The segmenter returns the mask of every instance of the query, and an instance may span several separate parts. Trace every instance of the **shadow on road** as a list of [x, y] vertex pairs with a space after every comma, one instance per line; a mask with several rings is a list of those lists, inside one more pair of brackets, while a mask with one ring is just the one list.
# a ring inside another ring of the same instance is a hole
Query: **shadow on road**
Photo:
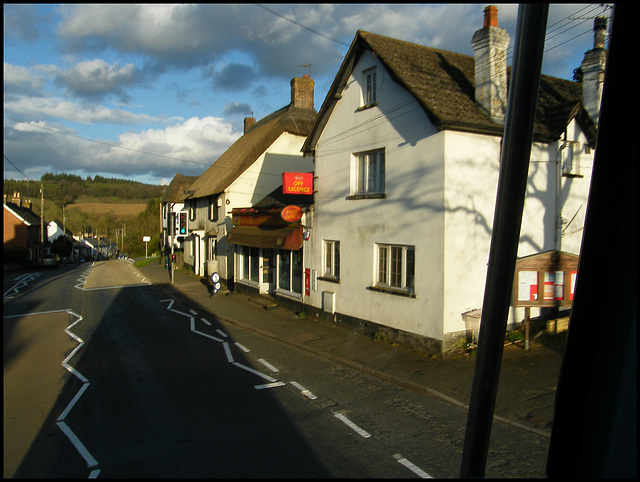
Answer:
[[[93, 471], [103, 477], [327, 477], [333, 474], [319, 460], [310, 442], [305, 439], [283, 406], [277, 392], [287, 387], [266, 388], [276, 377], [262, 367], [254, 366], [219, 322], [202, 307], [182, 304], [180, 294], [168, 284], [83, 292], [83, 318], [72, 330], [86, 343], [69, 362], [87, 381], [88, 385], [78, 399], [78, 395], [85, 383], [78, 377], [66, 372], [64, 386], [18, 468], [12, 477], [86, 477]], [[76, 443], [59, 429], [56, 422], [66, 409], [65, 422], [77, 438]], [[97, 462], [89, 468], [83, 449]], [[12, 333], [5, 332], [5, 347], [12, 342]], [[54, 370], [63, 370], [60, 360]], [[91, 319], [100, 312], [100, 319]], [[60, 330], [67, 328], [58, 322]]]

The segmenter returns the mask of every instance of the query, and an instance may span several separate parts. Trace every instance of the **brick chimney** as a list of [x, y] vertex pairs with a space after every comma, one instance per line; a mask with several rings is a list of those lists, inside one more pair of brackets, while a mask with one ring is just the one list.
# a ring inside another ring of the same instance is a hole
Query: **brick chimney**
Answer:
[[255, 124], [256, 120], [255, 117], [245, 117], [244, 120], [244, 131], [245, 135], [246, 133], [250, 127], [251, 127]]
[[291, 87], [291, 107], [310, 109], [314, 109], [314, 81], [307, 75], [305, 75], [301, 78], [293, 78], [290, 83]]
[[601, 101], [603, 90], [604, 77], [606, 64], [606, 57], [605, 42], [607, 35], [607, 21], [606, 17], [597, 17], [594, 21], [594, 48], [585, 53], [581, 66], [583, 77], [582, 81], [583, 85], [583, 89], [582, 93], [584, 106], [594, 122], [598, 124]]
[[483, 28], [475, 32], [471, 42], [474, 50], [475, 70], [475, 99], [491, 117], [494, 122], [503, 124], [505, 119], [507, 102], [507, 74], [506, 51], [510, 41], [510, 37], [506, 31], [498, 27], [498, 8], [492, 5], [485, 8]]

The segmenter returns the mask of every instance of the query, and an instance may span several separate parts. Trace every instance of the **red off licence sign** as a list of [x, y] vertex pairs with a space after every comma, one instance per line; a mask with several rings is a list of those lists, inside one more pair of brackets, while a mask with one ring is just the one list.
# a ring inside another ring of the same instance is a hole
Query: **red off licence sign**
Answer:
[[313, 195], [313, 173], [301, 173], [285, 172], [282, 174], [283, 194], [294, 194]]

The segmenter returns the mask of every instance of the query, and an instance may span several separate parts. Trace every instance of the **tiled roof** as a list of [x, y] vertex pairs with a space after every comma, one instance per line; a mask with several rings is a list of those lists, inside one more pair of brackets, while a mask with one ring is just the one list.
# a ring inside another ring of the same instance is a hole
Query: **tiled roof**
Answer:
[[185, 176], [179, 173], [177, 173], [161, 197], [161, 203], [173, 202], [174, 203], [183, 201], [188, 195], [187, 191], [189, 190], [192, 184], [198, 177], [196, 176]]
[[[408, 90], [423, 108], [431, 121], [439, 130], [449, 129], [497, 135], [503, 135], [504, 126], [494, 122], [475, 100], [475, 84], [474, 57], [433, 48], [362, 31], [358, 31], [322, 106], [311, 134], [307, 140], [303, 149], [307, 152], [311, 151], [354, 67], [361, 55], [371, 51], [385, 65], [393, 79]], [[570, 120], [575, 117], [579, 120], [591, 143], [595, 144], [595, 126], [581, 104], [582, 91], [581, 84], [544, 75], [541, 80], [534, 136], [535, 141], [548, 142], [557, 140]]]
[[208, 168], [191, 186], [193, 199], [221, 193], [248, 168], [285, 132], [305, 137], [309, 134], [316, 115], [316, 110], [293, 107], [289, 105], [269, 115], [257, 122]]
[[28, 225], [31, 226], [38, 226], [42, 223], [40, 217], [36, 214], [29, 208], [23, 207], [11, 202], [8, 202], [4, 205], [11, 211], [20, 219]]

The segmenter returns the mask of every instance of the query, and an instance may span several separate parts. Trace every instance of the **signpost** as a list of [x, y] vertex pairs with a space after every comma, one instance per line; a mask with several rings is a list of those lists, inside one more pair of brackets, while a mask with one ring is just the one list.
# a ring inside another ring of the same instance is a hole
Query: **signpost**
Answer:
[[220, 277], [219, 273], [215, 272], [211, 275], [212, 286], [213, 286], [212, 290], [212, 294], [216, 294], [220, 289], [221, 288]]
[[145, 259], [147, 259], [148, 258], [147, 253], [148, 242], [151, 241], [151, 237], [149, 236], [143, 236], [143, 242], [145, 242]]

